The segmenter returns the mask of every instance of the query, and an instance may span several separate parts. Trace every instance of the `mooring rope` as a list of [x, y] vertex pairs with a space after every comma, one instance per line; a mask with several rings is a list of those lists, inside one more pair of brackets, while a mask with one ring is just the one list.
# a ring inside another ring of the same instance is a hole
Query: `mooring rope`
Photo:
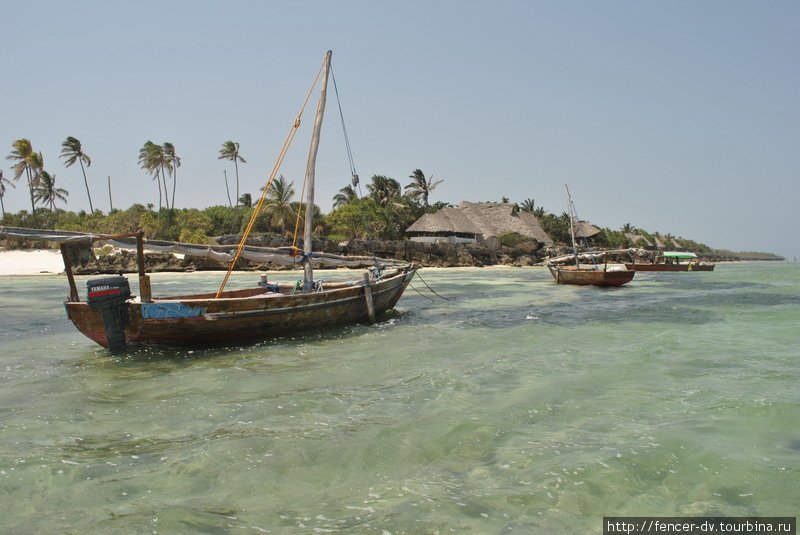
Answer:
[[422, 297], [432, 302], [436, 302], [435, 301], [434, 299], [423, 294], [416, 288], [412, 285], [414, 284], [409, 283], [409, 286], [418, 294]]
[[432, 293], [438, 297], [444, 300], [449, 300], [449, 298], [447, 298], [437, 293], [429, 284], [419, 275], [419, 271], [418, 270], [415, 274]]

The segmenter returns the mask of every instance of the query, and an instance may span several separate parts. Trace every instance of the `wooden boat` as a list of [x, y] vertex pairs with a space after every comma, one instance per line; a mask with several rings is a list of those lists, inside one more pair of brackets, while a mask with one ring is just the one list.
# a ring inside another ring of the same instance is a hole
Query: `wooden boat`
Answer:
[[[202, 345], [217, 342], [246, 342], [314, 328], [376, 320], [376, 316], [394, 307], [415, 274], [414, 264], [370, 257], [347, 257], [316, 252], [312, 257], [315, 264], [333, 266], [374, 264], [360, 279], [323, 282], [315, 280], [312, 291], [304, 293], [299, 284], [271, 284], [263, 280], [246, 289], [162, 297], [151, 296], [149, 276], [144, 271], [145, 249], [179, 252], [189, 255], [213, 257], [223, 261], [231, 261], [230, 246], [202, 246], [169, 242], [146, 242], [141, 234], [109, 236], [60, 231], [0, 227], [0, 236], [60, 243], [69, 285], [69, 296], [64, 304], [69, 318], [80, 332], [103, 347], [118, 349], [130, 344]], [[76, 249], [85, 248], [96, 242], [137, 250], [140, 295], [132, 295], [128, 279], [122, 275], [87, 280], [86, 300], [81, 299], [72, 269]], [[286, 248], [277, 249], [247, 246], [243, 257], [258, 261], [281, 261], [298, 263], [298, 259], [287, 254]]]
[[685, 252], [673, 252], [667, 251], [658, 256], [655, 262], [649, 263], [626, 263], [626, 268], [636, 271], [657, 271], [676, 272], [699, 271], [713, 271], [716, 264], [708, 262], [700, 262], [696, 254]]
[[557, 284], [589, 285], [598, 286], [621, 286], [629, 282], [633, 279], [635, 272], [627, 269], [618, 269], [622, 266], [615, 266], [606, 269], [595, 267], [590, 268], [586, 267], [563, 266], [547, 265]]
[[[550, 263], [548, 267], [557, 284], [586, 285], [609, 287], [614, 286], [621, 286], [631, 281], [635, 275], [635, 271], [631, 270], [620, 264], [609, 267], [605, 260], [602, 268], [595, 264], [591, 266], [581, 266], [579, 259], [575, 237], [574, 224], [575, 218], [573, 204], [568, 188], [565, 184], [570, 218], [570, 228], [575, 266], [567, 266]], [[597, 255], [590, 254], [593, 264]]]
[[[303, 255], [296, 247], [276, 249], [245, 246], [246, 232], [234, 256], [223, 246], [201, 246], [184, 244], [146, 243], [141, 233], [114, 236], [0, 227], [0, 235], [60, 242], [70, 289], [65, 306], [69, 318], [81, 333], [102, 346], [114, 350], [133, 344], [199, 345], [217, 342], [240, 342], [268, 338], [287, 333], [329, 326], [376, 320], [376, 316], [395, 306], [416, 272], [415, 266], [409, 263], [365, 257], [355, 259], [311, 251], [311, 217], [306, 217]], [[229, 262], [230, 268], [218, 291], [188, 295], [152, 297], [149, 276], [145, 274], [144, 248], [153, 248], [214, 257]], [[87, 300], [80, 299], [72, 268], [75, 247], [86, 247], [95, 242], [104, 242], [120, 247], [136, 248], [137, 252], [140, 296], [132, 296], [127, 278], [122, 276], [106, 277], [87, 281]], [[239, 257], [254, 259], [300, 263], [304, 269], [304, 281], [296, 285], [263, 283], [246, 289], [225, 291], [224, 286]], [[366, 260], [374, 264], [363, 276], [354, 280], [325, 283], [313, 279], [313, 264], [363, 265]], [[306, 206], [313, 207], [313, 189], [314, 167], [324, 106], [331, 52], [323, 65], [325, 69], [307, 169], [308, 191]], [[261, 209], [259, 201], [252, 221]], [[270, 186], [264, 188], [263, 200]]]

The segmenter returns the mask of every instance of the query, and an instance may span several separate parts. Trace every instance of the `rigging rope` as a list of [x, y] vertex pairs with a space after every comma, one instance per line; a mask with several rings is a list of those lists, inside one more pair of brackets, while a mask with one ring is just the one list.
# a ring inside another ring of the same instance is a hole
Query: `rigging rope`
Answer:
[[338, 110], [339, 110], [347, 153], [354, 187], [359, 184], [351, 148], [344, 119], [341, 103], [334, 73], [331, 66], [331, 75], [337, 100]]
[[[363, 199], [359, 178], [356, 170], [353, 156], [344, 118], [341, 102], [335, 77], [332, 66], [330, 73], [334, 88], [343, 131], [350, 168], [353, 193], [359, 201]], [[366, 208], [363, 203], [359, 202], [363, 225], [366, 233], [368, 249], [375, 257], [375, 246], [372, 240], [372, 234], [370, 229], [366, 212]]]
[[[299, 225], [304, 205], [303, 200], [305, 195], [305, 191], [307, 183], [307, 174], [304, 174], [304, 180], [302, 188], [301, 187], [300, 201], [298, 205], [297, 213], [291, 248], [292, 248], [292, 255], [296, 257], [299, 253], [299, 248], [296, 247], [296, 244], [298, 236]], [[313, 207], [312, 209], [312, 217], [313, 215]]]
[[215, 297], [215, 299], [220, 297], [228, 280], [245, 245], [248, 236], [256, 220], [277, 173], [300, 126], [301, 122], [301, 117], [326, 64], [328, 58], [327, 53], [302, 106], [289, 132], [261, 195], [255, 208], [253, 214], [243, 235], [233, 260]]

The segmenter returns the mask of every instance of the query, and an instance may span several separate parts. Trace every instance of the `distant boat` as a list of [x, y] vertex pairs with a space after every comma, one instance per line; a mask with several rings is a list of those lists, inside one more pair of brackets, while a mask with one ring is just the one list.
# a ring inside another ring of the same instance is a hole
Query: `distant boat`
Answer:
[[595, 263], [596, 255], [590, 255], [593, 262], [592, 266], [581, 266], [575, 239], [573, 203], [567, 186], [565, 184], [570, 220], [570, 228], [575, 266], [566, 266], [549, 262], [548, 267], [557, 284], [604, 286], [621, 286], [631, 281], [635, 275], [635, 271], [631, 270], [620, 264], [609, 266], [605, 257], [602, 268]]
[[[239, 343], [329, 326], [376, 320], [377, 315], [395, 306], [416, 272], [414, 264], [371, 257], [351, 258], [312, 251], [314, 167], [322, 120], [331, 55], [329, 51], [323, 64], [324, 73], [306, 174], [308, 181], [304, 241], [304, 251], [294, 247], [274, 249], [245, 246], [246, 232], [235, 254], [230, 246], [206, 246], [168, 242], [145, 243], [141, 233], [112, 236], [59, 231], [0, 227], [0, 236], [60, 242], [70, 289], [65, 307], [69, 318], [81, 333], [102, 346], [114, 350], [130, 344], [201, 345], [218, 342]], [[228, 273], [218, 291], [165, 297], [152, 297], [149, 276], [145, 274], [144, 248], [210, 257], [229, 263]], [[132, 296], [127, 279], [122, 276], [104, 277], [87, 281], [87, 300], [81, 300], [72, 271], [72, 253], [76, 247], [88, 247], [96, 241], [137, 250], [140, 296]], [[305, 279], [295, 284], [271, 284], [265, 280], [246, 289], [225, 291], [224, 286], [239, 256], [256, 261], [303, 265]], [[313, 280], [313, 263], [342, 266], [370, 264], [370, 270], [354, 280], [330, 281]], [[261, 204], [260, 200], [253, 217], [257, 217]], [[299, 126], [299, 116], [294, 127]]]
[[655, 262], [635, 263], [626, 263], [626, 268], [635, 271], [659, 271], [676, 272], [699, 271], [713, 271], [716, 264], [709, 262], [701, 262], [695, 253], [688, 252], [666, 251], [656, 257]]

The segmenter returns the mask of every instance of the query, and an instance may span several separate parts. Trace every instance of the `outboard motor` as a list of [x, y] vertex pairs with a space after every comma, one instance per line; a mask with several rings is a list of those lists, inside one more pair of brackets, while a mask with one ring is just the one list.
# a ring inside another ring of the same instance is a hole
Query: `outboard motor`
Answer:
[[87, 302], [94, 311], [99, 311], [103, 320], [108, 343], [108, 348], [112, 351], [126, 346], [124, 328], [130, 319], [126, 302], [131, 296], [130, 288], [127, 278], [120, 276], [115, 276], [89, 280], [87, 284], [88, 293]]

